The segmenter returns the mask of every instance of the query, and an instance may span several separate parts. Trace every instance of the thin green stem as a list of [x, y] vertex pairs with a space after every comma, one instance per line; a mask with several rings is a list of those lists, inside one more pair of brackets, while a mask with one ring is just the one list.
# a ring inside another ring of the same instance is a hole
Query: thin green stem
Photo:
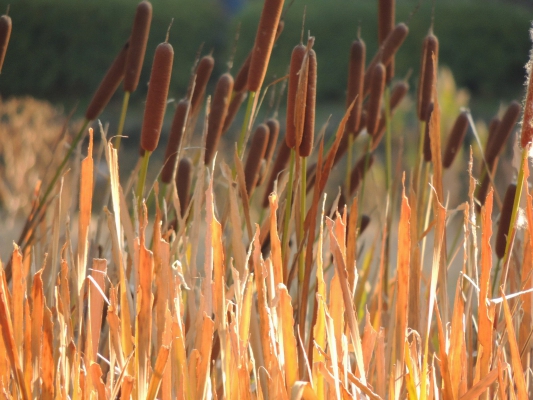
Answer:
[[130, 92], [125, 91], [124, 95], [121, 113], [119, 124], [117, 132], [117, 135], [115, 139], [115, 147], [117, 151], [119, 150], [123, 133], [124, 125], [127, 112], [130, 95]]
[[137, 189], [137, 202], [139, 211], [142, 204], [142, 202], [144, 189], [149, 161], [149, 160], [151, 153], [150, 151], [145, 151], [145, 153], [143, 157], [141, 168], [139, 174]]
[[285, 273], [284, 280], [286, 281], [288, 277], [288, 270], [287, 266], [288, 262], [288, 256], [289, 226], [291, 210], [292, 201], [294, 173], [295, 163], [295, 150], [291, 149], [290, 161], [289, 174], [289, 179], [287, 188], [287, 192], [285, 208], [285, 214], [283, 232], [282, 254], [285, 268], [284, 269]]
[[[372, 142], [372, 138], [369, 138], [367, 151], [365, 157], [365, 163], [364, 170], [362, 175], [361, 190], [358, 196], [358, 201], [359, 207], [361, 207], [363, 203], [366, 181], [365, 177], [368, 166], [371, 153]], [[362, 213], [358, 211], [358, 216], [357, 227], [360, 228], [361, 221], [362, 217]]]
[[250, 120], [252, 116], [252, 112], [254, 101], [257, 92], [250, 92], [250, 94], [247, 105], [245, 116], [242, 127], [241, 132], [238, 143], [238, 153], [239, 157], [242, 157], [244, 149], [244, 142], [248, 131]]

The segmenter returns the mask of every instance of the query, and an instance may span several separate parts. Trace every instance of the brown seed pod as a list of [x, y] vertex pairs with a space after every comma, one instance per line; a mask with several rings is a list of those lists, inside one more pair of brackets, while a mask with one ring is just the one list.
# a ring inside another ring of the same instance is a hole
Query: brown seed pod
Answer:
[[462, 111], [456, 119], [448, 139], [448, 142], [444, 153], [443, 160], [443, 168], [449, 168], [453, 162], [455, 157], [463, 142], [469, 125], [468, 117], [468, 113], [466, 111]]
[[370, 135], [374, 135], [377, 133], [380, 114], [381, 110], [383, 93], [385, 85], [385, 67], [382, 63], [377, 63], [373, 70], [371, 87], [367, 113], [367, 120], [366, 122], [367, 130]]
[[177, 169], [175, 181], [176, 185], [178, 198], [180, 203], [181, 216], [184, 216], [189, 204], [190, 199], [189, 196], [191, 186], [192, 178], [192, 161], [188, 158], [183, 158], [179, 161]]
[[347, 101], [346, 107], [349, 107], [351, 103], [355, 100], [355, 103], [347, 123], [346, 131], [351, 134], [358, 132], [361, 117], [363, 100], [364, 79], [366, 56], [366, 46], [363, 40], [359, 39], [352, 43], [350, 51], [350, 59], [348, 79], [347, 90]]
[[260, 124], [256, 129], [253, 135], [247, 159], [245, 165], [245, 178], [246, 190], [249, 196], [253, 191], [258, 180], [258, 176], [265, 153], [269, 138], [269, 127], [265, 124]]
[[418, 116], [420, 121], [424, 121], [427, 120], [426, 111], [427, 113], [429, 102], [430, 104], [433, 100], [434, 73], [435, 67], [438, 63], [439, 42], [436, 36], [431, 33], [425, 37], [423, 44], [423, 49], [418, 94]]
[[303, 61], [305, 57], [306, 48], [303, 44], [299, 44], [294, 47], [291, 57], [289, 76], [287, 99], [286, 128], [286, 134], [285, 139], [288, 147], [292, 148], [296, 147], [296, 123], [295, 116], [296, 101], [299, 79], [299, 73], [301, 69]]
[[263, 208], [269, 207], [269, 201], [268, 197], [272, 192], [274, 188], [274, 183], [280, 175], [286, 168], [289, 161], [291, 149], [287, 145], [285, 140], [283, 140], [278, 150], [276, 158], [272, 169], [267, 182], [263, 199]]
[[158, 45], [156, 49], [148, 88], [141, 137], [141, 146], [144, 150], [152, 152], [157, 148], [163, 122], [171, 77], [174, 53], [173, 48], [167, 41]]
[[508, 107], [503, 116], [494, 135], [494, 140], [491, 141], [490, 146], [486, 148], [485, 154], [485, 158], [488, 165], [492, 166], [495, 159], [501, 152], [517, 122], [521, 111], [521, 107], [519, 103], [514, 100]]
[[130, 45], [127, 56], [125, 65], [124, 88], [126, 92], [131, 92], [135, 91], [138, 85], [147, 44], [152, 16], [152, 6], [150, 2], [146, 1], [142, 1], [137, 7], [135, 16], [130, 37]]
[[431, 147], [430, 130], [430, 121], [432, 113], [434, 108], [434, 104], [430, 103], [427, 110], [426, 115], [427, 117], [424, 136], [424, 147], [423, 145], [424, 161], [429, 163], [432, 159]]
[[514, 200], [517, 188], [516, 184], [510, 184], [507, 189], [502, 206], [500, 217], [499, 225], [496, 238], [495, 249], [496, 254], [499, 259], [503, 258], [505, 254], [505, 250], [507, 242], [507, 235], [509, 230]]
[[304, 124], [302, 138], [300, 145], [298, 148], [298, 152], [301, 157], [308, 157], [311, 153], [314, 141], [315, 119], [316, 96], [317, 74], [317, 60], [315, 51], [312, 48], [309, 52], [309, 58], [308, 77], [306, 98], [306, 102]]
[[[389, 33], [393, 30], [395, 21], [395, 0], [379, 0], [378, 9], [378, 43], [381, 45], [385, 40]], [[387, 67], [387, 83], [391, 80], [394, 74], [394, 56], [390, 63]]]
[[374, 155], [370, 154], [367, 159], [367, 154], [363, 154], [357, 162], [352, 170], [350, 177], [350, 195], [352, 195], [357, 189], [367, 171], [370, 169], [373, 164], [374, 160]]
[[12, 27], [12, 22], [11, 18], [7, 15], [2, 15], [0, 18], [0, 74], [1, 72], [6, 53], [11, 33]]
[[193, 92], [191, 96], [191, 115], [196, 113], [202, 102], [208, 82], [214, 67], [214, 58], [210, 55], [206, 55], [200, 60], [196, 69], [195, 78], [195, 83]]
[[279, 135], [280, 125], [278, 120], [274, 118], [271, 118], [266, 121], [266, 125], [268, 126], [269, 130], [269, 138], [264, 158], [268, 166], [273, 156], [277, 141]]
[[233, 78], [229, 73], [225, 73], [218, 80], [213, 99], [210, 113], [208, 119], [205, 156], [204, 161], [206, 165], [211, 163], [217, 149], [221, 134], [224, 121], [227, 115], [229, 104], [234, 82]]
[[266, 73], [269, 61], [276, 35], [277, 28], [279, 23], [284, 2], [284, 0], [265, 0], [256, 36], [251, 59], [247, 82], [248, 90], [256, 93], [262, 86]]
[[488, 133], [488, 135], [485, 147], [485, 151], [491, 147], [492, 143], [492, 142], [495, 138], [495, 135], [501, 121], [498, 117], [493, 117], [489, 124]]
[[172, 177], [176, 164], [176, 160], [185, 128], [190, 108], [190, 102], [186, 99], [182, 99], [178, 104], [175, 111], [171, 127], [166, 149], [163, 168], [161, 174], [161, 181], [166, 184], [168, 184], [172, 181]]
[[[522, 121], [521, 138], [521, 144], [522, 148], [526, 148], [528, 144], [533, 141], [533, 84], [532, 80], [533, 76], [533, 72], [532, 61], [530, 60], [527, 67], [529, 73], [528, 82], [528, 87], [524, 104], [524, 112]], [[533, 54], [531, 56], [533, 59]]]
[[[334, 160], [333, 165], [335, 166], [342, 158], [346, 152], [349, 146], [349, 136], [345, 131], [338, 148]], [[355, 135], [356, 137], [366, 126], [367, 116], [367, 112], [363, 109], [361, 116], [359, 128]]]
[[481, 208], [485, 203], [486, 198], [488, 191], [490, 183], [490, 179], [488, 175], [489, 174], [485, 174], [481, 184], [477, 191], [475, 195], [477, 201], [476, 204], [476, 210], [479, 214]]
[[125, 64], [129, 46], [129, 41], [123, 47], [107, 71], [92, 99], [85, 113], [85, 118], [90, 121], [95, 120], [101, 113], [106, 106], [118, 87], [124, 76]]
[[247, 92], [236, 92], [234, 89], [234, 95], [230, 103], [226, 117], [224, 121], [223, 129], [222, 130], [222, 135], [228, 131], [232, 124], [242, 104], [247, 96]]

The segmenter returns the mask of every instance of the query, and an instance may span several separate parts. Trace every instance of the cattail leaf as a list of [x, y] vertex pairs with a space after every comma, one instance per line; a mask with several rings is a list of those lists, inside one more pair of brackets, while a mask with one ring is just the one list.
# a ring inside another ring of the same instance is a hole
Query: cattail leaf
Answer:
[[1, 72], [6, 53], [12, 29], [12, 22], [11, 18], [7, 15], [2, 15], [0, 18], [0, 74]]
[[281, 283], [277, 288], [277, 294], [279, 297], [279, 307], [281, 315], [279, 317], [279, 321], [281, 323], [283, 338], [283, 347], [285, 363], [285, 375], [287, 392], [290, 392], [298, 377], [299, 369], [298, 351], [294, 334], [294, 325], [292, 301], [291, 297], [288, 293], [287, 288]]

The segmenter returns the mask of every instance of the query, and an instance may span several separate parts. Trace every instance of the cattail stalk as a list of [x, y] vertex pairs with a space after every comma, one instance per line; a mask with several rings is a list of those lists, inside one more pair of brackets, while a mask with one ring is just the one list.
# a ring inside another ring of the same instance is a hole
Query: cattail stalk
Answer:
[[248, 195], [250, 197], [256, 185], [258, 178], [258, 176], [268, 143], [269, 137], [269, 127], [265, 124], [260, 124], [256, 129], [252, 138], [248, 155], [245, 165], [245, 184]]
[[496, 237], [495, 248], [495, 252], [498, 258], [503, 258], [505, 251], [506, 243], [509, 237], [507, 235], [509, 229], [511, 216], [512, 212], [512, 208], [517, 188], [515, 184], [510, 184], [507, 189], [504, 199], [500, 216], [499, 225]]
[[190, 103], [188, 99], [183, 99], [178, 104], [176, 108], [172, 123], [167, 145], [165, 155], [163, 168], [161, 174], [161, 182], [168, 185], [172, 180], [173, 173], [176, 167], [176, 162], [185, 128], [190, 108]]
[[204, 97], [205, 91], [211, 75], [214, 68], [214, 60], [211, 55], [207, 55], [201, 58], [198, 64], [195, 74], [194, 88], [191, 95], [191, 115], [195, 115], [198, 111]]
[[365, 176], [367, 171], [372, 167], [374, 161], [374, 157], [371, 153], [370, 155], [364, 154], [358, 161], [351, 172], [350, 179], [350, 186], [347, 192], [351, 196], [356, 191], [360, 184], [363, 180]]
[[0, 18], [0, 74], [2, 69], [3, 64], [7, 50], [12, 28], [12, 23], [11, 18], [7, 15], [2, 15]]

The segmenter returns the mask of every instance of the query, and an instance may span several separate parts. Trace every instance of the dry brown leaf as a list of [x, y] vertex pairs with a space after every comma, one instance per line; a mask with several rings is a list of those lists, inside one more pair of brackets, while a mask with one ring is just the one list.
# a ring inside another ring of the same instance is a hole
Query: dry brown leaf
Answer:
[[283, 348], [284, 354], [286, 387], [287, 393], [291, 393], [292, 389], [298, 378], [299, 368], [298, 352], [296, 340], [294, 333], [294, 325], [292, 300], [285, 286], [281, 282], [277, 287], [277, 291], [280, 303], [280, 312], [279, 319], [282, 325], [283, 343]]

